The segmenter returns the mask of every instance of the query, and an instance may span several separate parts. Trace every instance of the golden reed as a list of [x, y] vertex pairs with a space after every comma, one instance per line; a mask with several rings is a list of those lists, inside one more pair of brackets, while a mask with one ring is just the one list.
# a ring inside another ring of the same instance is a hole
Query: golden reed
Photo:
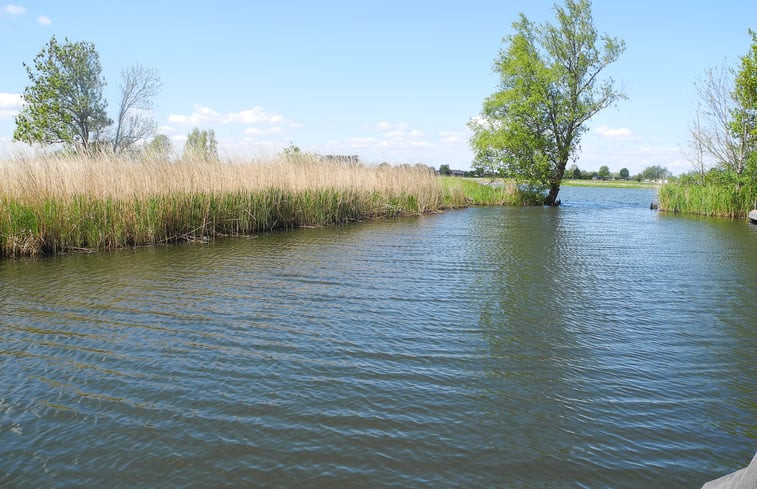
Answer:
[[240, 235], [275, 229], [338, 224], [364, 219], [423, 213], [469, 203], [463, 192], [442, 184], [427, 167], [420, 166], [376, 167], [327, 161], [307, 156], [264, 160], [236, 161], [168, 160], [143, 158], [39, 156], [0, 161], [0, 256], [33, 255], [84, 249], [104, 249], [206, 239], [221, 235]]

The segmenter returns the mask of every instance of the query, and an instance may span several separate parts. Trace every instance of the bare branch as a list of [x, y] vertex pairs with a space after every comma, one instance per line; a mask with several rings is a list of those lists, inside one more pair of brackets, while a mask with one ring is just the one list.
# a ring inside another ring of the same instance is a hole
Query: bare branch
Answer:
[[716, 160], [718, 164], [738, 174], [742, 174], [748, 149], [743, 145], [746, 139], [735, 133], [732, 129], [732, 115], [737, 105], [732, 96], [734, 86], [733, 71], [725, 65], [707, 70], [703, 83], [696, 86], [701, 102], [701, 108], [698, 112], [695, 127], [692, 131], [693, 143], [699, 146]]
[[147, 113], [153, 108], [152, 98], [159, 92], [162, 85], [156, 70], [139, 65], [135, 65], [123, 71], [122, 70], [121, 97], [113, 142], [113, 151], [117, 153], [125, 151], [135, 143], [149, 137], [154, 133], [156, 125]]

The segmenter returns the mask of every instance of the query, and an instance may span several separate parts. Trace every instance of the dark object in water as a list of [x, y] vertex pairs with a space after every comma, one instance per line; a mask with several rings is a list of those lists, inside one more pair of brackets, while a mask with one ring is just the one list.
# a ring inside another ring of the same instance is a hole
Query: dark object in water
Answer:
[[652, 202], [650, 204], [650, 210], [657, 210], [658, 208], [658, 203]]
[[757, 452], [749, 465], [749, 466], [715, 480], [705, 483], [701, 489], [752, 489], [757, 487]]
[[749, 221], [754, 224], [757, 224], [757, 209], [750, 211], [748, 215]]

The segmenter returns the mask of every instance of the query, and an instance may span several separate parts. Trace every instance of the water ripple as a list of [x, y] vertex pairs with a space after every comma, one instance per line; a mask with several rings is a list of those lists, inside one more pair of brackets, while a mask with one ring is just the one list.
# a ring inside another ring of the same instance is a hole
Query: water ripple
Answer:
[[267, 235], [251, 240], [221, 240], [214, 244], [0, 262], [0, 487], [245, 487], [655, 487], [695, 487], [750, 460], [757, 436], [755, 312], [748, 298], [757, 285], [757, 273], [748, 260], [757, 252], [757, 236], [738, 222], [675, 218], [648, 211], [649, 192], [633, 190], [564, 189], [563, 208], [480, 208], [424, 217]]

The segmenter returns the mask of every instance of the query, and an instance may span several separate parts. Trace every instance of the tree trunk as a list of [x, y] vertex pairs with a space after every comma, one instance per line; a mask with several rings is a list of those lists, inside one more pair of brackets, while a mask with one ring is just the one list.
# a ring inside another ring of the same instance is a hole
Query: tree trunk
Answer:
[[554, 206], [559, 206], [560, 202], [557, 198], [560, 188], [561, 181], [562, 181], [569, 157], [569, 151], [570, 141], [572, 140], [572, 136], [567, 139], [567, 145], [561, 152], [561, 156], [560, 160], [557, 164], [555, 173], [552, 174], [549, 180], [550, 186], [549, 192], [545, 200], [545, 205]]
[[559, 182], [552, 182], [550, 188], [549, 192], [545, 200], [545, 205], [552, 206], [559, 206], [560, 202], [557, 198], [560, 188]]

